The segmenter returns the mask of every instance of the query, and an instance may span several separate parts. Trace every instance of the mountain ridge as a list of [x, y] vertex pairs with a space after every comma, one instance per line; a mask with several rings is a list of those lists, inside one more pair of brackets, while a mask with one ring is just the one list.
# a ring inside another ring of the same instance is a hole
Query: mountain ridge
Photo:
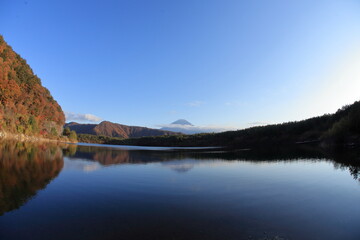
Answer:
[[66, 123], [63, 127], [68, 127], [73, 130], [78, 134], [87, 134], [99, 136], [115, 137], [124, 138], [134, 138], [143, 137], [160, 136], [177, 135], [181, 135], [181, 133], [169, 131], [138, 126], [130, 126], [112, 122], [108, 121], [103, 121], [98, 124], [83, 124], [75, 122]]
[[360, 101], [357, 101], [352, 104], [344, 106], [334, 113], [315, 117], [299, 121], [253, 127], [239, 130], [228, 131], [217, 133], [208, 133], [178, 136], [156, 137], [147, 137], [134, 139], [112, 140], [103, 143], [109, 144], [126, 145], [153, 146], [197, 147], [207, 147], [211, 146], [218, 147], [226, 147], [236, 149], [249, 149], [254, 148], [275, 147], [297, 145], [314, 145], [323, 147], [346, 148], [360, 147]]
[[163, 125], [162, 126], [161, 130], [177, 132], [180, 132], [184, 134], [188, 134], [207, 133], [214, 132], [217, 130], [204, 127], [196, 126], [184, 119], [179, 119], [169, 124]]
[[184, 125], [195, 126], [193, 124], [184, 119], [179, 119], [175, 121], [170, 124], [182, 125]]

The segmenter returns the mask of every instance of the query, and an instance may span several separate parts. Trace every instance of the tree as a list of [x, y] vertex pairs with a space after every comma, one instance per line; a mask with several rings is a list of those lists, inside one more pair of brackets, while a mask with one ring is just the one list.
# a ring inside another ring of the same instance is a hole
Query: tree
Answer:
[[63, 133], [63, 135], [69, 137], [71, 132], [70, 128], [69, 127], [65, 127], [67, 128], [64, 128]]
[[0, 34], [0, 109], [1, 107], [0, 125], [5, 132], [20, 133], [28, 135], [38, 135], [40, 129], [43, 136], [53, 137], [56, 132], [50, 128], [60, 129], [64, 125], [65, 117], [60, 105], [55, 101], [48, 90], [41, 85], [41, 81], [34, 73], [28, 64], [6, 43]]
[[52, 136], [58, 136], [58, 134], [57, 130], [53, 127], [52, 126], [50, 133]]
[[72, 140], [76, 141], [77, 140], [77, 136], [76, 132], [72, 130], [71, 132], [70, 130], [69, 139]]
[[28, 122], [32, 133], [38, 133], [39, 130], [38, 125], [36, 119], [32, 114], [29, 118]]

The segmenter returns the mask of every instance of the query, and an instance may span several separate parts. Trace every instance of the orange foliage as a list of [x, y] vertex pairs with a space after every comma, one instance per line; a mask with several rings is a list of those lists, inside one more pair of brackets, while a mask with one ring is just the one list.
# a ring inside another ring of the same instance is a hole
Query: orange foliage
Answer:
[[[52, 128], [55, 128], [56, 132], [60, 133], [65, 120], [64, 114], [60, 106], [53, 98], [48, 90], [41, 85], [41, 81], [33, 72], [29, 65], [16, 53], [12, 49], [4, 40], [0, 35], [0, 116], [0, 128], [10, 132], [16, 132], [29, 134], [50, 133]], [[36, 121], [36, 127], [28, 125], [30, 121], [34, 125], [33, 120], [29, 120], [31, 115]]]

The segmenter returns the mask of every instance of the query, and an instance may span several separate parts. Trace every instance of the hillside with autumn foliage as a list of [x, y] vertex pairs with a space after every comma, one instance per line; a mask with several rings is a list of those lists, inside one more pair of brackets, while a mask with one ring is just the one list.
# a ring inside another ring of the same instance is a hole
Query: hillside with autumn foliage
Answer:
[[24, 59], [14, 51], [5, 41], [0, 34], [0, 131], [11, 133], [40, 136], [45, 137], [57, 137], [62, 133], [62, 129], [65, 119], [64, 114], [60, 106], [51, 95], [48, 89], [42, 86], [40, 78], [35, 75], [33, 71]]
[[181, 133], [177, 132], [168, 131], [143, 127], [135, 126], [129, 126], [121, 124], [109, 122], [110, 121], [103, 121], [98, 124], [81, 124], [74, 122], [72, 122], [65, 124], [65, 128], [70, 128], [68, 129], [74, 131], [78, 134], [85, 134], [86, 136], [82, 135], [80, 139], [87, 142], [91, 139], [87, 139], [83, 137], [95, 139], [89, 136], [90, 135], [121, 138], [124, 139], [131, 138], [148, 137], [163, 136], [178, 135], [182, 135]]

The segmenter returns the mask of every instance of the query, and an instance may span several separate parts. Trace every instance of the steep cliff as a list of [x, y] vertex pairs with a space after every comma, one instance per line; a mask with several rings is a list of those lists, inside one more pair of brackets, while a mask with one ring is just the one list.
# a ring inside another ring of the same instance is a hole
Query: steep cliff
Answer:
[[37, 135], [47, 137], [55, 137], [61, 134], [65, 118], [64, 114], [59, 104], [52, 97], [48, 89], [42, 86], [41, 81], [34, 73], [26, 61], [17, 54], [5, 41], [0, 35], [0, 130], [5, 132], [29, 135]]

